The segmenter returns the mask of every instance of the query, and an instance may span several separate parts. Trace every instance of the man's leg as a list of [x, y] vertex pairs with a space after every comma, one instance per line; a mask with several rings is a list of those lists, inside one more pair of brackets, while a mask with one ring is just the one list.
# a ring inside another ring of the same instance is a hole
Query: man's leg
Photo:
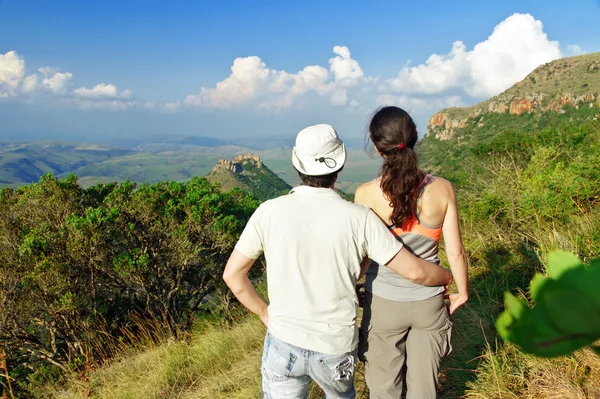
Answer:
[[262, 376], [263, 399], [303, 399], [307, 398], [309, 381], [308, 370], [308, 358], [307, 352], [286, 343], [278, 339], [268, 332], [265, 338], [261, 370]]
[[354, 376], [357, 358], [355, 351], [340, 355], [329, 355], [313, 352], [309, 355], [309, 375], [323, 390], [327, 399], [350, 399], [355, 398], [356, 394], [354, 383]]
[[413, 327], [408, 335], [406, 343], [407, 367], [407, 399], [433, 399], [437, 398], [438, 379], [440, 360], [451, 351], [450, 339], [451, 331], [451, 323], [442, 296], [439, 295], [433, 298], [421, 301], [411, 302], [413, 309]]
[[404, 302], [393, 301], [378, 297], [366, 292], [365, 297], [365, 311], [361, 328], [364, 341], [361, 346], [364, 352], [360, 354], [365, 362], [365, 376], [371, 399], [397, 399], [401, 397], [403, 384], [401, 371], [405, 361], [405, 343], [410, 324], [410, 313]]

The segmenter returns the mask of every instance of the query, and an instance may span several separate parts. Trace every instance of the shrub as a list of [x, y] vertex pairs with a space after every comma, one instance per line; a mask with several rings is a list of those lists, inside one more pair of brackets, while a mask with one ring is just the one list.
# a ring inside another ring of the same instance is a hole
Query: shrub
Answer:
[[37, 183], [14, 190], [2, 190], [0, 200], [0, 344], [5, 348], [13, 370], [17, 373], [40, 370], [49, 365], [64, 371], [69, 367], [80, 368], [107, 355], [107, 345], [123, 336], [123, 331], [131, 328], [137, 318], [157, 320], [168, 328], [171, 334], [177, 335], [180, 328], [189, 326], [193, 314], [208, 296], [218, 294], [224, 287], [221, 276], [226, 260], [247, 220], [257, 205], [257, 201], [237, 189], [225, 195], [205, 179], [195, 178], [186, 183], [170, 182], [137, 186], [131, 182], [95, 186], [85, 190], [78, 186], [75, 175], [62, 180], [46, 175]]

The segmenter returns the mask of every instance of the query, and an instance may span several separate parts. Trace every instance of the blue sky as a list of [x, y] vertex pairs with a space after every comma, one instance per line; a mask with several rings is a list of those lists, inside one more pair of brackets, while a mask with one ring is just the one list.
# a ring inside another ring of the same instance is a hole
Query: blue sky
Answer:
[[290, 136], [309, 124], [332, 123], [343, 138], [361, 138], [370, 114], [380, 104], [395, 104], [406, 108], [415, 118], [423, 134], [429, 117], [443, 107], [475, 104], [505, 90], [541, 63], [578, 53], [600, 51], [597, 23], [600, 18], [600, 2], [592, 0], [571, 2], [515, 1], [494, 2], [316, 1], [98, 1], [0, 0], [0, 139], [40, 138], [91, 141], [170, 134], [198, 135], [220, 138]]

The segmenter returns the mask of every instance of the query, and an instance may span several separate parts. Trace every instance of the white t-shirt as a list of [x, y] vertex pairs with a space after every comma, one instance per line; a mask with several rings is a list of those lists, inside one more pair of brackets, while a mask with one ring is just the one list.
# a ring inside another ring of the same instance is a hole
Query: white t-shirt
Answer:
[[277, 338], [295, 346], [327, 354], [342, 354], [355, 350], [357, 343], [357, 329], [355, 324], [358, 308], [355, 286], [360, 272], [360, 263], [365, 255], [382, 265], [389, 262], [402, 248], [402, 243], [395, 239], [382, 222], [369, 208], [351, 203], [343, 199], [332, 189], [301, 186], [294, 189], [289, 194], [262, 203], [249, 220], [235, 248], [247, 257], [255, 259], [264, 252], [266, 260], [269, 303], [269, 330]]

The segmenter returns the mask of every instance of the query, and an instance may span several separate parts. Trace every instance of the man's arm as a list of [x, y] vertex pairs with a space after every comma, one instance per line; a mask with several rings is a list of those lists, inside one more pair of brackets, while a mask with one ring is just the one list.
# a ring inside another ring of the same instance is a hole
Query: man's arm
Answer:
[[244, 306], [254, 313], [258, 315], [266, 327], [268, 324], [268, 306], [264, 300], [257, 293], [248, 276], [249, 271], [255, 260], [244, 255], [239, 251], [234, 249], [226, 265], [223, 275], [223, 279], [236, 297]]
[[447, 286], [452, 280], [452, 274], [447, 270], [433, 263], [424, 260], [415, 256], [409, 251], [403, 248], [385, 265], [405, 278], [415, 283], [426, 286]]

